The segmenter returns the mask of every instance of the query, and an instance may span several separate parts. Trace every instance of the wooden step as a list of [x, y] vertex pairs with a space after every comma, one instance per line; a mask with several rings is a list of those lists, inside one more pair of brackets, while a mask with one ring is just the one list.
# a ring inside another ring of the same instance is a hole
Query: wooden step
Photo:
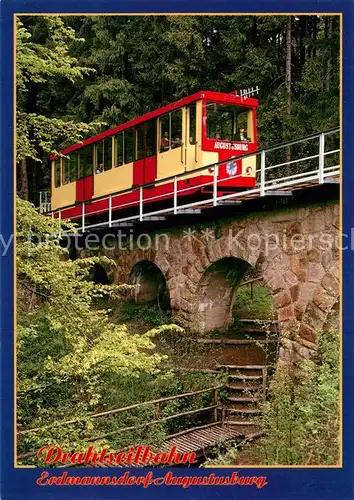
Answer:
[[254, 409], [244, 408], [240, 409], [230, 408], [226, 408], [227, 415], [228, 414], [244, 414], [255, 415], [263, 413], [261, 409]]
[[224, 422], [228, 425], [239, 425], [252, 426], [256, 426], [256, 425], [254, 421], [240, 420], [230, 420], [228, 419]]
[[251, 375], [235, 374], [231, 374], [233, 375], [228, 375], [228, 378], [231, 379], [252, 380], [259, 380], [263, 378], [262, 375]]
[[238, 322], [239, 322], [243, 324], [257, 324], [261, 323], [271, 325], [278, 325], [278, 320], [272, 320], [258, 319], [244, 318], [242, 319], [238, 318]]
[[204, 338], [202, 339], [198, 339], [197, 342], [202, 344], [223, 345], [255, 345], [256, 343], [263, 344], [269, 344], [274, 343], [278, 340], [276, 339], [222, 339], [214, 338], [212, 339], [208, 338]]
[[230, 383], [225, 387], [230, 390], [241, 391], [246, 391], [250, 390], [253, 391], [258, 390], [262, 390], [263, 388], [262, 384], [252, 384], [245, 382], [244, 384], [240, 383]]
[[216, 365], [217, 369], [225, 368], [229, 369], [246, 370], [261, 370], [264, 368], [269, 368], [273, 365]]
[[229, 396], [227, 398], [227, 402], [236, 403], [250, 403], [254, 402], [255, 403], [262, 400], [262, 398], [260, 397], [251, 397], [243, 396], [239, 397]]
[[247, 402], [229, 402], [225, 401], [224, 406], [225, 410], [234, 410], [240, 412], [251, 410], [259, 411], [262, 412], [261, 408], [260, 407], [259, 402], [245, 401]]

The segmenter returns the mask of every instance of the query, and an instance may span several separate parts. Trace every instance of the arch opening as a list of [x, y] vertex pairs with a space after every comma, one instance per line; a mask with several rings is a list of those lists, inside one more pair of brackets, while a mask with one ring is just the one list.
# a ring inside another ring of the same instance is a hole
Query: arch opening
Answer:
[[96, 284], [99, 284], [106, 285], [110, 284], [110, 280], [106, 271], [102, 265], [95, 263], [91, 270], [90, 277], [90, 281], [92, 281]]
[[205, 333], [221, 328], [229, 326], [233, 321], [232, 308], [235, 296], [236, 287], [242, 278], [251, 266], [247, 261], [233, 257], [227, 257], [219, 260], [209, 266], [201, 279], [198, 289], [196, 314], [196, 327], [200, 332]]
[[131, 298], [138, 303], [144, 303], [158, 306], [162, 310], [167, 311], [171, 311], [170, 298], [167, 283], [164, 275], [158, 266], [152, 262], [147, 260], [143, 260], [134, 265], [129, 278], [129, 284], [138, 285], [133, 291], [132, 289]]

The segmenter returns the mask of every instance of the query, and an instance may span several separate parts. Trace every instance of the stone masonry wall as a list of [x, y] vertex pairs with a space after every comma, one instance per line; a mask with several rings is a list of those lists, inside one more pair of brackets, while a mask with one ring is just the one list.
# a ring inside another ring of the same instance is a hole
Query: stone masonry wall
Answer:
[[254, 214], [215, 226], [211, 224], [199, 231], [183, 229], [154, 235], [148, 248], [100, 250], [101, 254], [111, 258], [117, 263], [113, 270], [116, 283], [127, 283], [134, 265], [145, 259], [156, 264], [165, 276], [170, 296], [173, 320], [193, 326], [196, 317], [201, 283], [209, 266], [226, 257], [241, 259], [252, 266], [257, 264], [261, 267], [262, 277], [273, 298], [279, 320], [281, 337], [279, 363], [291, 363], [311, 356], [316, 349], [317, 333], [323, 327], [328, 315], [339, 299], [339, 203], [290, 208], [259, 214]]

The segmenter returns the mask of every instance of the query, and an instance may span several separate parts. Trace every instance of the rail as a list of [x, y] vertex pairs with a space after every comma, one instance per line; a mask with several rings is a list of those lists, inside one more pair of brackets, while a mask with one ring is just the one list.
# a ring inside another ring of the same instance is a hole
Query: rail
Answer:
[[[94, 442], [100, 439], [106, 438], [120, 433], [130, 431], [168, 421], [180, 417], [193, 415], [207, 411], [213, 410], [213, 423], [217, 422], [217, 415], [219, 404], [218, 392], [224, 385], [218, 385], [195, 391], [189, 392], [134, 404], [129, 406], [114, 409], [89, 415], [86, 417], [59, 422], [50, 425], [23, 430], [18, 430], [16, 435], [20, 438], [22, 436], [69, 425], [80, 423], [84, 423], [93, 419], [119, 414], [128, 411], [152, 405], [154, 409], [155, 418], [147, 422], [140, 423], [130, 426], [123, 427], [107, 433], [87, 439], [87, 442]], [[162, 404], [169, 401], [202, 395], [207, 393], [212, 393], [213, 404], [195, 409], [176, 413], [165, 417], [161, 416]], [[36, 455], [36, 452], [27, 452], [18, 455], [18, 459], [25, 459]]]
[[[151, 218], [182, 213], [191, 213], [198, 209], [203, 209], [256, 197], [264, 197], [273, 193], [298, 189], [304, 186], [324, 184], [327, 179], [340, 177], [340, 148], [339, 127], [330, 130], [254, 152], [242, 155], [203, 167], [160, 179], [154, 182], [115, 192], [105, 196], [95, 198], [95, 201], [106, 200], [106, 206], [100, 210], [95, 210], [90, 202], [81, 202], [81, 225], [78, 229], [82, 232], [99, 227], [110, 227], [135, 222], [142, 222]], [[222, 183], [228, 180], [239, 178], [241, 173], [220, 178], [218, 174], [220, 166], [232, 160], [243, 160], [256, 157], [256, 178], [255, 187], [241, 191], [224, 194]], [[182, 198], [200, 188], [204, 190], [209, 197], [198, 201], [183, 203]], [[187, 187], [181, 181], [193, 179], [197, 173], [206, 172], [211, 179], [207, 181], [203, 180], [200, 184], [194, 182]], [[167, 199], [171, 199], [171, 206], [156, 210], [149, 210], [150, 205]], [[135, 209], [135, 214], [116, 218], [112, 217], [117, 210]], [[87, 224], [87, 217], [107, 215], [107, 220], [92, 224]], [[127, 193], [133, 193], [133, 201], [120, 203], [115, 197]], [[152, 194], [150, 188], [164, 185], [168, 188], [161, 194]], [[66, 206], [58, 210], [59, 220], [63, 210], [70, 208]], [[293, 159], [283, 161], [283, 157], [287, 158], [290, 150]]]

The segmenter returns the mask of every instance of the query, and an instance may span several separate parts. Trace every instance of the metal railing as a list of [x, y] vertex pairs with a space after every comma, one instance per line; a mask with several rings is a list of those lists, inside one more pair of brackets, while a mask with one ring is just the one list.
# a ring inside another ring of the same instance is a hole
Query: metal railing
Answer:
[[[78, 230], [83, 232], [93, 228], [118, 226], [136, 221], [141, 222], [149, 218], [169, 215], [176, 215], [191, 210], [213, 207], [235, 200], [241, 201], [253, 197], [263, 197], [276, 191], [287, 190], [293, 190], [306, 185], [323, 184], [327, 178], [340, 177], [340, 128], [336, 128], [297, 140], [240, 156], [179, 174], [161, 179], [151, 183], [115, 192], [111, 194], [94, 199], [93, 201], [106, 200], [106, 206], [100, 210], [95, 210], [92, 201], [81, 203], [81, 226]], [[241, 160], [247, 162], [247, 158], [256, 158], [256, 172], [255, 187], [236, 192], [227, 193], [223, 186], [224, 182], [246, 176], [240, 174], [230, 175], [223, 177], [219, 176], [219, 166], [225, 164], [231, 160]], [[201, 189], [205, 191], [206, 199], [185, 203], [184, 196], [192, 194]], [[107, 213], [107, 221], [91, 224], [86, 224], [87, 218]], [[170, 200], [170, 205], [157, 210], [151, 210], [151, 203]], [[113, 214], [123, 209], [131, 209], [136, 211], [131, 215], [115, 218]], [[119, 195], [133, 193], [133, 200], [127, 203], [119, 200]], [[202, 179], [199, 184], [195, 182], [198, 172], [203, 176], [208, 175], [208, 180]], [[163, 193], [157, 194], [150, 190], [159, 186], [163, 188]], [[61, 212], [70, 206], [57, 210], [61, 219]], [[184, 181], [192, 181], [189, 186]]]

